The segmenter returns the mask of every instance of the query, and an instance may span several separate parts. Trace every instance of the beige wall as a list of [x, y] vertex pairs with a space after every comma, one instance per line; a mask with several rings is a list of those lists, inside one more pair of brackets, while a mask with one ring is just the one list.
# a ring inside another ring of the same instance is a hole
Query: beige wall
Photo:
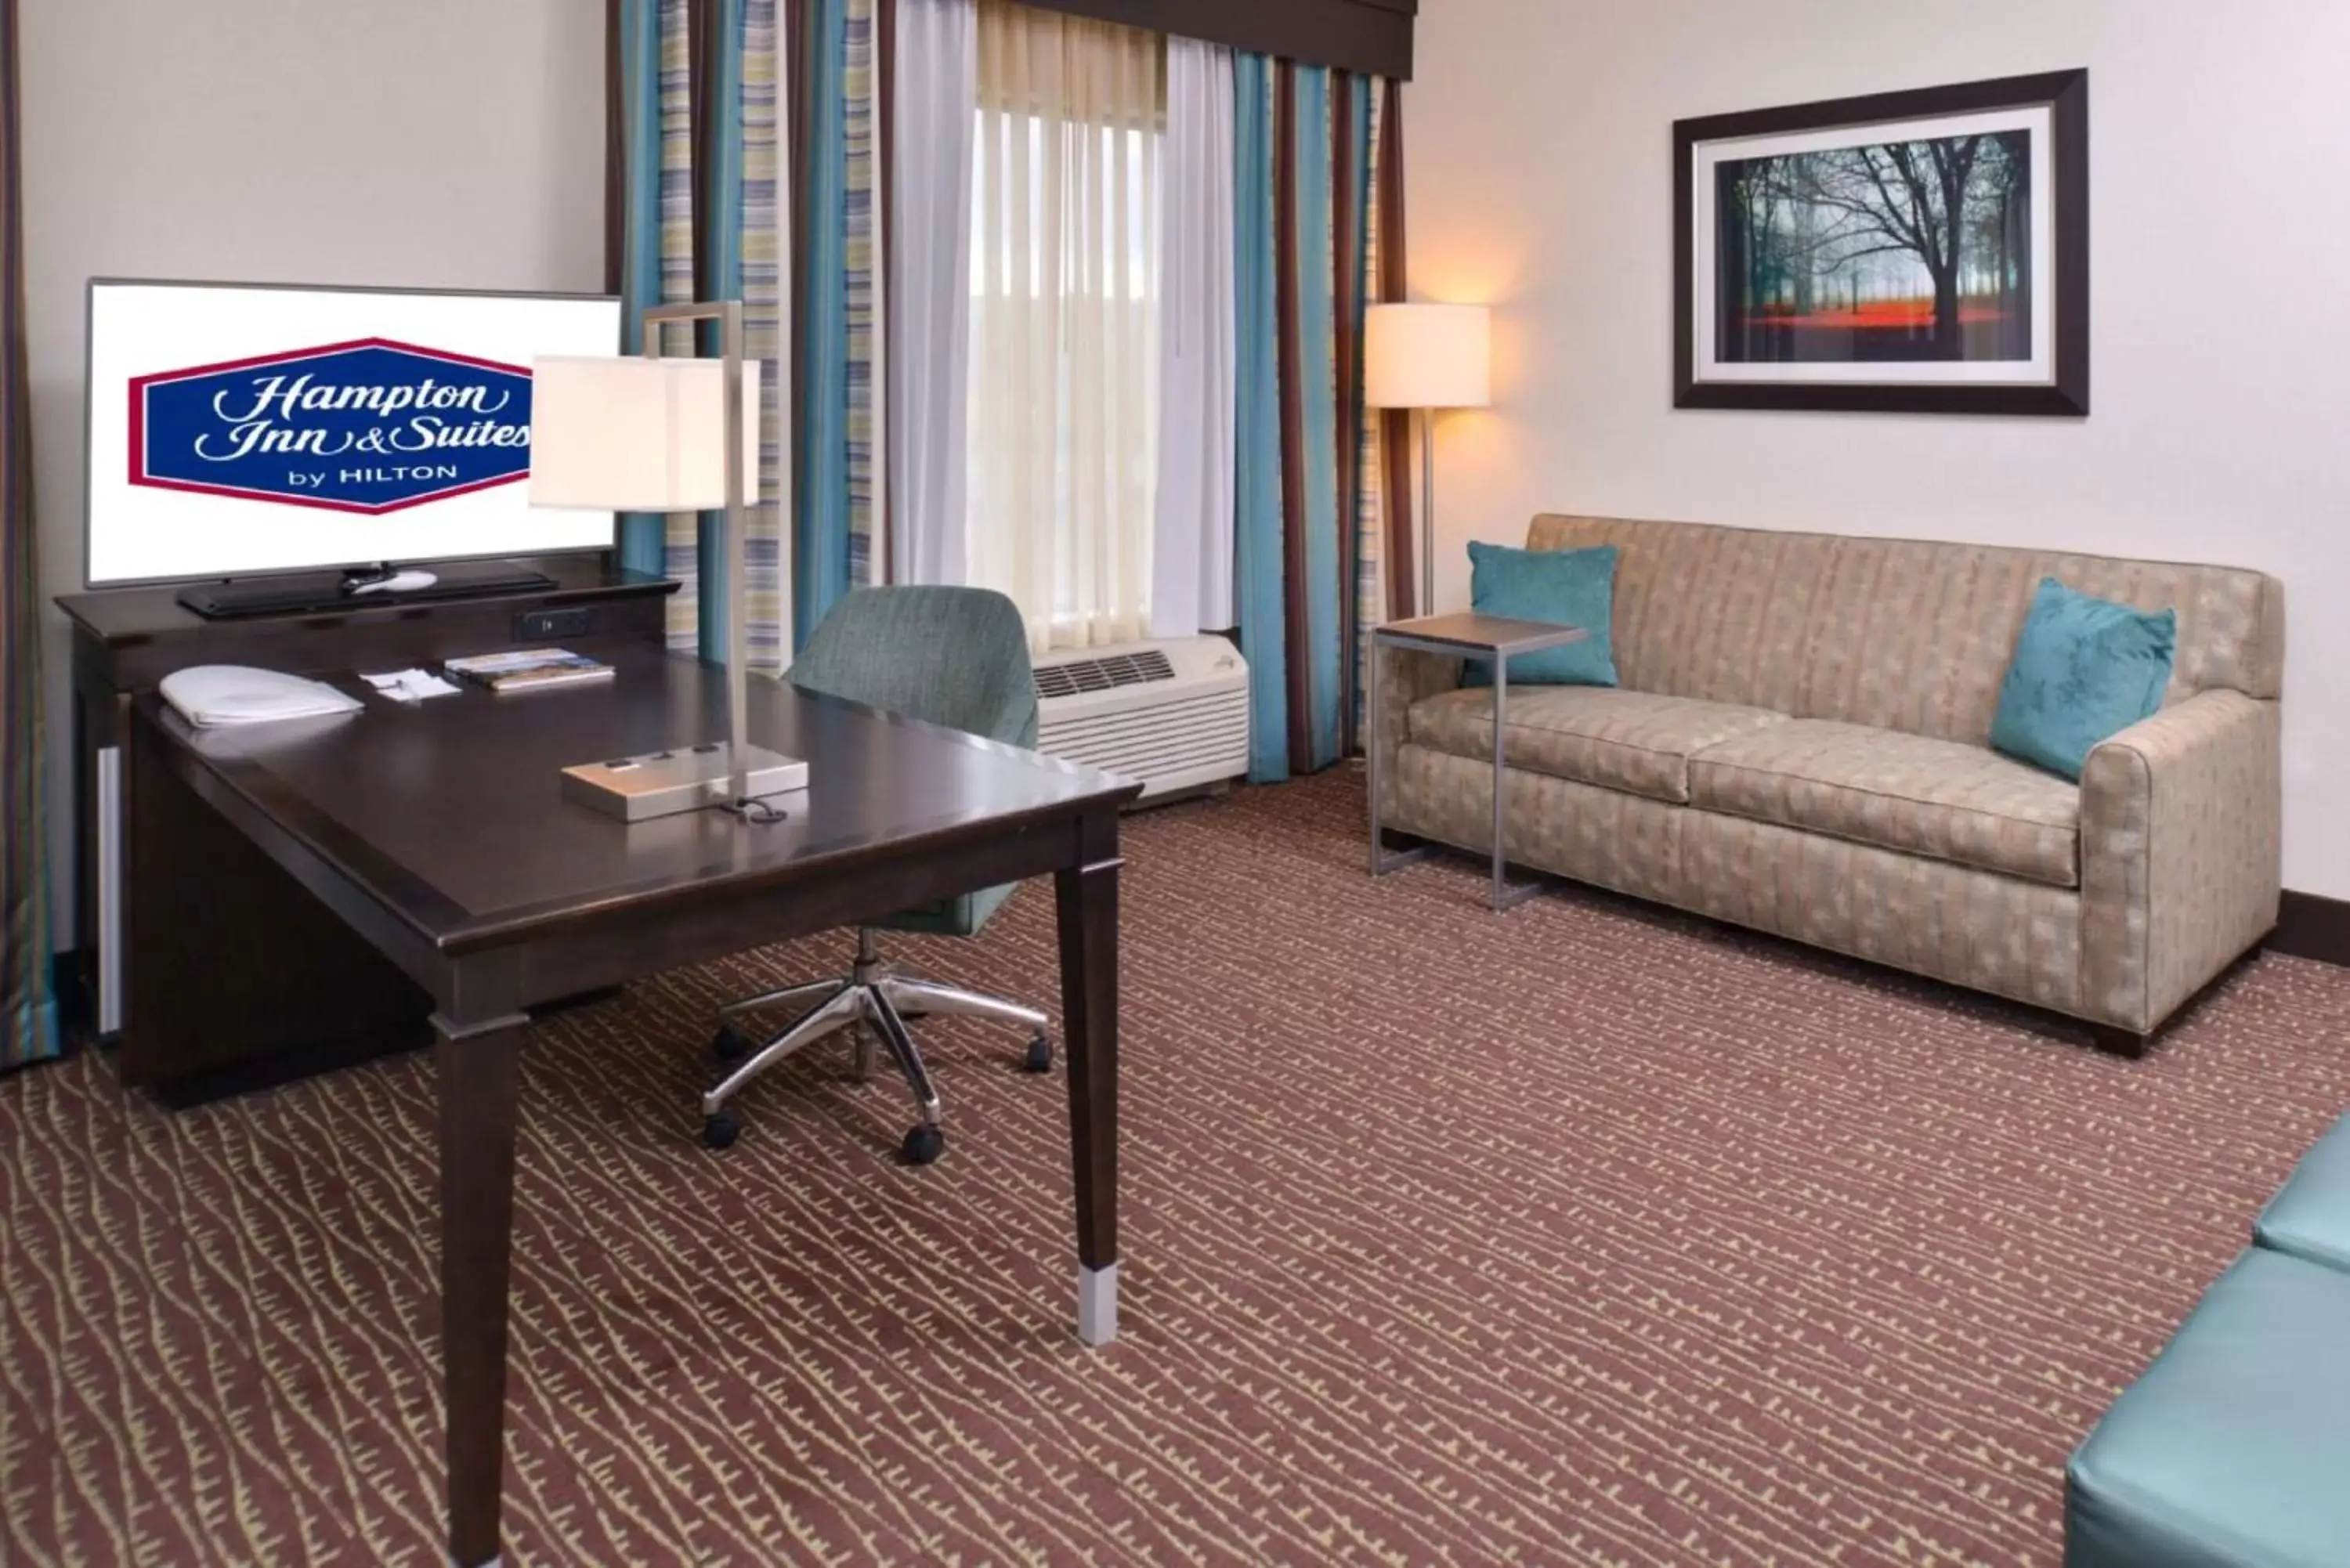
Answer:
[[[597, 0], [34, 0], [21, 8], [25, 214], [36, 502], [47, 592], [78, 591], [81, 576], [84, 284], [92, 275], [546, 290], [597, 290], [602, 283], [603, 7]], [[64, 640], [53, 611], [47, 645], [60, 918], [66, 919]]]
[[[2350, 244], [2349, 5], [2341, 0], [1432, 0], [1421, 12], [1418, 76], [1406, 100], [1412, 286], [1424, 297], [1496, 304], [1496, 409], [1446, 418], [1440, 435], [1440, 603], [1466, 602], [1465, 539], [1521, 541], [1528, 515], [1547, 509], [2065, 547], [2261, 566], [2288, 584], [2285, 885], [2350, 898], [2350, 290], [2341, 279]], [[2072, 67], [2091, 69], [2094, 415], [2082, 421], [1674, 410], [1671, 405], [1671, 122], [1678, 118]]]

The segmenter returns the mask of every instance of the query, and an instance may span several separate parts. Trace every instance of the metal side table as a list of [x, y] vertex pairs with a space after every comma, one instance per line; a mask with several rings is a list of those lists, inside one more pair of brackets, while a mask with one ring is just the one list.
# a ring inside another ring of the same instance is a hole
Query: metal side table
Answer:
[[1585, 639], [1589, 634], [1582, 628], [1463, 612], [1403, 620], [1373, 628], [1369, 676], [1369, 747], [1370, 875], [1380, 876], [1425, 857], [1428, 847], [1388, 851], [1383, 838], [1384, 783], [1381, 762], [1383, 657], [1391, 649], [1414, 650], [1488, 661], [1492, 666], [1492, 908], [1498, 911], [1512, 909], [1539, 889], [1540, 883], [1509, 883], [1504, 842], [1507, 660], [1514, 656], [1538, 652]]

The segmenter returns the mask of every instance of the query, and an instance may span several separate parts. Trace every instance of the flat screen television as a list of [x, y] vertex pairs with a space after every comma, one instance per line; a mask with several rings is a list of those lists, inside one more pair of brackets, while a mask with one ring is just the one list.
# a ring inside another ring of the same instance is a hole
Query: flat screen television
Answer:
[[528, 504], [531, 364], [535, 356], [616, 354], [620, 343], [620, 305], [612, 297], [95, 279], [88, 287], [86, 585], [90, 587], [256, 576], [375, 564], [526, 556], [610, 547], [615, 525], [611, 514], [537, 508]]

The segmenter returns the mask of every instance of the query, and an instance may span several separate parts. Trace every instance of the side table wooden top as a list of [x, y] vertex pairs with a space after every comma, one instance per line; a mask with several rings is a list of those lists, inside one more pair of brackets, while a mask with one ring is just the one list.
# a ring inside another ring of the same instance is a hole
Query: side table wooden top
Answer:
[[1375, 638], [1432, 648], [1453, 648], [1464, 652], [1513, 653], [1536, 651], [1584, 640], [1591, 634], [1585, 628], [1563, 624], [1503, 618], [1470, 611], [1436, 615], [1388, 623], [1373, 629]]

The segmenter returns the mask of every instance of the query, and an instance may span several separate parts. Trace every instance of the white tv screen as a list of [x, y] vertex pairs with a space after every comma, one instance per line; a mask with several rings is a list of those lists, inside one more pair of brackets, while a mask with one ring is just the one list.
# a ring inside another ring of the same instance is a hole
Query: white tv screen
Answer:
[[536, 356], [616, 354], [620, 337], [619, 302], [608, 297], [416, 292], [95, 280], [89, 290], [87, 574], [88, 586], [238, 576], [375, 563], [538, 554], [610, 546], [613, 514], [528, 505], [531, 363]]

